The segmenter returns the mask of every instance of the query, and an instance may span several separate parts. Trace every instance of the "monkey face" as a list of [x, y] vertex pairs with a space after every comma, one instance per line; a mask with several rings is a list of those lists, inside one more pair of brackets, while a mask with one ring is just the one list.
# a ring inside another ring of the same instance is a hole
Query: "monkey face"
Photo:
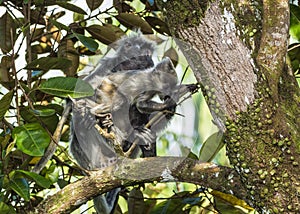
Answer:
[[113, 73], [120, 71], [133, 70], [144, 70], [153, 67], [154, 65], [152, 58], [152, 55], [154, 51], [155, 43], [149, 40], [147, 40], [140, 34], [142, 33], [138, 33], [138, 35], [124, 38], [119, 41], [118, 40], [116, 55], [119, 56], [119, 61], [115, 63], [117, 64], [115, 66], [112, 70]]
[[139, 56], [134, 56], [123, 61], [118, 64], [112, 69], [112, 73], [115, 73], [121, 71], [133, 70], [132, 68], [134, 68], [134, 70], [143, 70], [153, 67], [154, 65], [151, 55], [143, 55]]

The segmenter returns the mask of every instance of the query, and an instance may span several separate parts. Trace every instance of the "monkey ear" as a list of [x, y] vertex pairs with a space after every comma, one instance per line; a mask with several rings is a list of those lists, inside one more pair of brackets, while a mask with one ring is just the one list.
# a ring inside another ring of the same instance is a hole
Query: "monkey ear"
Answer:
[[157, 71], [161, 71], [165, 72], [174, 73], [175, 71], [174, 65], [173, 64], [169, 57], [165, 57], [167, 58], [164, 58], [161, 62], [156, 65], [156, 69]]

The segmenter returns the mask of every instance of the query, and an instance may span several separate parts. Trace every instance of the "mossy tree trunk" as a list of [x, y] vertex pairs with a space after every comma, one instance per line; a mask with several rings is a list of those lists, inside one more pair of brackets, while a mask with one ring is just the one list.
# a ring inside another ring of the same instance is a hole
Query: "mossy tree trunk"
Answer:
[[288, 38], [289, 16], [289, 2], [280, 0], [269, 1], [265, 0], [261, 1], [206, 1], [171, 0], [173, 1], [160, 1], [159, 5], [162, 9], [173, 34], [186, 57], [196, 76], [197, 80], [203, 84], [203, 93], [208, 95], [207, 100], [216, 123], [224, 133], [227, 145], [228, 157], [238, 173], [242, 182], [248, 193], [245, 200], [262, 212], [267, 211], [274, 213], [298, 213], [300, 208], [300, 172], [299, 168], [300, 158], [300, 106], [299, 87], [286, 61]]

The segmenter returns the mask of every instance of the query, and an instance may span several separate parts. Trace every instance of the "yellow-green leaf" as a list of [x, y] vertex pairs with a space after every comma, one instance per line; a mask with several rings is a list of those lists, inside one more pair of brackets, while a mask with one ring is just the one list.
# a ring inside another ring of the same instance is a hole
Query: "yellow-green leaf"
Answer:
[[203, 162], [210, 162], [220, 150], [224, 145], [222, 132], [217, 132], [208, 137], [208, 138], [203, 144], [200, 151], [199, 160]]
[[73, 4], [68, 3], [68, 2], [67, 2], [60, 1], [56, 2], [56, 4], [68, 10], [78, 13], [86, 15], [88, 14], [81, 8]]

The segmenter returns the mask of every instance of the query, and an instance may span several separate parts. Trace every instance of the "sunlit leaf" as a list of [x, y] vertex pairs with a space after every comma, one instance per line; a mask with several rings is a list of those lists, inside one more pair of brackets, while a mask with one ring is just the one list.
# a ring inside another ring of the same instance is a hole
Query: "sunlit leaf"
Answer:
[[66, 97], [78, 98], [82, 97], [91, 96], [94, 94], [94, 89], [87, 83], [80, 79], [75, 78], [71, 77], [55, 77], [49, 79], [45, 82], [44, 82], [40, 85], [39, 90], [43, 91], [45, 93], [51, 94], [56, 96], [63, 97], [68, 98]]
[[104, 0], [86, 0], [86, 2], [90, 10], [92, 11], [96, 9], [102, 4]]
[[35, 60], [28, 64], [27, 65], [25, 68], [26, 69], [34, 70], [34, 69], [38, 70], [42, 70], [47, 71], [51, 69], [58, 69], [63, 70], [68, 68], [72, 63], [71, 61], [65, 58], [59, 57], [42, 57], [40, 58]]
[[30, 179], [34, 181], [40, 186], [44, 188], [49, 188], [52, 183], [50, 182], [52, 181], [50, 181], [44, 177], [36, 173], [22, 170], [15, 170], [15, 173], [19, 173], [24, 175]]
[[243, 207], [243, 208], [248, 210], [249, 211], [254, 210], [253, 208], [249, 206], [246, 202], [240, 199], [239, 199], [233, 195], [224, 193], [214, 190], [210, 193], [214, 196], [216, 203], [216, 207], [221, 211], [222, 209], [222, 213], [243, 213], [245, 212], [239, 212], [242, 211], [236, 208], [234, 207], [236, 206]]
[[16, 141], [16, 144], [19, 150], [20, 150], [26, 154], [33, 156], [41, 156], [43, 155], [45, 150], [50, 142], [50, 137], [43, 127], [40, 124], [36, 123], [29, 123], [31, 124], [26, 124], [15, 128], [13, 131], [13, 137]]
[[13, 45], [12, 42], [15, 42], [16, 38], [16, 25], [13, 18], [11, 17], [9, 13], [6, 12], [1, 18], [0, 16], [0, 47], [2, 51], [2, 52], [6, 53], [12, 50]]
[[61, 1], [57, 1], [56, 3], [57, 5], [62, 7], [68, 10], [78, 13], [82, 14], [87, 15], [87, 14], [82, 8], [70, 3]]
[[95, 52], [98, 49], [99, 45], [93, 38], [87, 37], [81, 34], [74, 33], [74, 34], [79, 41], [84, 45], [91, 51]]
[[23, 178], [18, 178], [10, 180], [9, 185], [10, 188], [14, 191], [26, 201], [29, 201], [30, 199], [30, 195], [28, 182]]
[[222, 141], [223, 137], [223, 135], [221, 132], [217, 132], [208, 137], [208, 138], [203, 144], [200, 151], [199, 160], [205, 162], [210, 162], [220, 150], [224, 145], [224, 142]]
[[13, 94], [14, 92], [12, 91], [10, 91], [2, 97], [0, 101], [0, 121], [4, 118], [5, 114], [9, 108], [10, 106], [11, 100], [12, 102]]
[[139, 16], [131, 13], [121, 13], [117, 15], [116, 18], [120, 23], [127, 27], [131, 29], [136, 28], [140, 28], [143, 33], [147, 34], [151, 34], [153, 33], [152, 28], [148, 23]]

